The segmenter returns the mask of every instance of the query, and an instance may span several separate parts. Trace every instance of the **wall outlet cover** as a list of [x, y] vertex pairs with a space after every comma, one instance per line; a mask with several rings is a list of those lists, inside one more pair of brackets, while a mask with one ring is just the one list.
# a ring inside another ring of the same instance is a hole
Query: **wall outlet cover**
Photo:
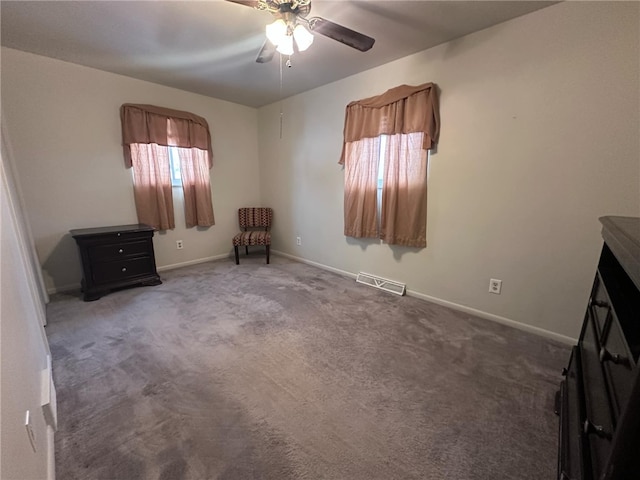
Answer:
[[501, 292], [502, 280], [496, 279], [490, 279], [489, 292], [495, 294], [500, 294]]

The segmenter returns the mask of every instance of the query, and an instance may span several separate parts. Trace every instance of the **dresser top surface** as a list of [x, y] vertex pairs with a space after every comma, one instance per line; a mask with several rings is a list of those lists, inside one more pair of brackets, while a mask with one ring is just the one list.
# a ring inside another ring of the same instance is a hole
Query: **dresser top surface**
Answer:
[[602, 236], [605, 242], [634, 283], [640, 290], [640, 218], [634, 217], [610, 216], [606, 216], [599, 219], [603, 226], [602, 232]]
[[111, 234], [124, 233], [147, 232], [153, 232], [154, 228], [144, 224], [130, 224], [128, 225], [122, 225], [103, 227], [76, 229], [70, 230], [71, 236], [75, 238], [81, 237], [96, 236]]

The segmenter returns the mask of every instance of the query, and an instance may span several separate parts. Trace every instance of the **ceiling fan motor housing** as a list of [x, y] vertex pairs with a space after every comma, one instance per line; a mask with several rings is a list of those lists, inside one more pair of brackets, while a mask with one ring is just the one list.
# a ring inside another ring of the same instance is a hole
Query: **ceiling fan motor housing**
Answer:
[[279, 13], [279, 17], [286, 23], [287, 27], [288, 35], [292, 34], [297, 22], [298, 13], [297, 12], [297, 8], [293, 9], [291, 7], [292, 3], [284, 3], [280, 4]]

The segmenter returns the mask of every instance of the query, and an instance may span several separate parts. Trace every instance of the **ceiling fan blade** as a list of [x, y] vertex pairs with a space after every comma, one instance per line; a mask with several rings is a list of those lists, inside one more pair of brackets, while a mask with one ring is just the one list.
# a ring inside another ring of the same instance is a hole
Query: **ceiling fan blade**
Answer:
[[372, 48], [373, 44], [375, 43], [375, 39], [320, 17], [315, 17], [309, 20], [309, 26], [312, 31], [316, 32], [363, 52], [367, 51]]
[[259, 2], [257, 0], [249, 1], [251, 0], [246, 1], [240, 0], [226, 0], [226, 1], [246, 6], [253, 8], [256, 8]]
[[[266, 39], [258, 54], [256, 61], [258, 63], [266, 63], [271, 61], [276, 51], [275, 47]], [[259, 4], [258, 0], [226, 0], [226, 1], [257, 9]]]
[[256, 59], [256, 63], [266, 63], [271, 61], [274, 56], [276, 52], [276, 48], [269, 40], [265, 40], [265, 41]]

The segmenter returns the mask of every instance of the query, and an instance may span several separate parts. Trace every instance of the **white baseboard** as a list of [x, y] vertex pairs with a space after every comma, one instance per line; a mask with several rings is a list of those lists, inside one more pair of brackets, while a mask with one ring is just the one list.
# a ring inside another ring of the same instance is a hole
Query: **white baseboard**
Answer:
[[356, 279], [357, 275], [353, 273], [342, 270], [323, 264], [305, 259], [306, 258], [299, 257], [275, 250], [271, 250], [271, 253], [297, 261], [301, 263], [307, 264], [345, 276], [351, 278]]
[[422, 299], [446, 307], [485, 319], [489, 320], [544, 337], [569, 345], [576, 345], [577, 339], [563, 335], [544, 329], [526, 324], [507, 318], [459, 304], [434, 297], [412, 290], [407, 290], [407, 295]]
[[[576, 345], [577, 339], [560, 334], [544, 329], [526, 324], [507, 318], [452, 302], [411, 290], [407, 290], [407, 295], [415, 297], [481, 318], [502, 324], [547, 338], [568, 345]], [[283, 252], [271, 250], [274, 254], [307, 264], [345, 276], [356, 279], [357, 274], [352, 273], [299, 257], [294, 256]]]
[[47, 480], [55, 480], [55, 448], [54, 437], [55, 433], [54, 429], [51, 425], [47, 425], [46, 435], [47, 437], [47, 461], [48, 465], [47, 472]]
[[231, 257], [231, 255], [227, 253], [228, 254], [224, 254], [208, 257], [183, 262], [167, 265], [157, 267], [158, 272], [166, 271], [188, 266], [194, 265], [207, 262]]
[[69, 284], [56, 287], [53, 287], [47, 288], [47, 292], [50, 296], [51, 295], [58, 293], [62, 293], [79, 290], [81, 289], [81, 285], [82, 284], [79, 283], [75, 284]]

